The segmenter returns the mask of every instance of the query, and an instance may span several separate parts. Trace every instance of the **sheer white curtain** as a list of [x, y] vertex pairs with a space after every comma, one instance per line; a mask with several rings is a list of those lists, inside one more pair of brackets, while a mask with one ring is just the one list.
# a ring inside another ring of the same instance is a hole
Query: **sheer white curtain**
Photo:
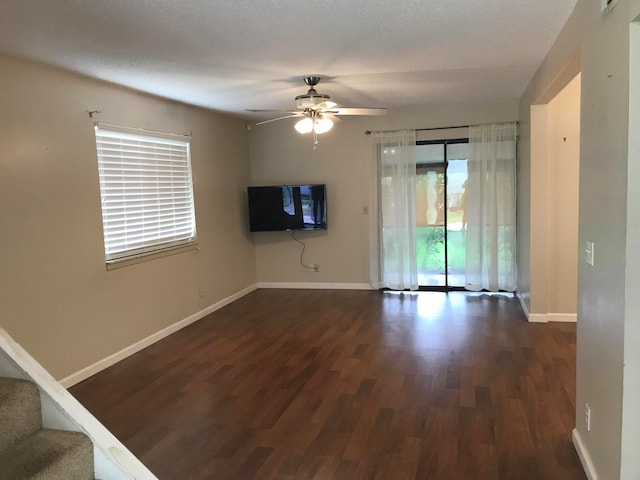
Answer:
[[375, 288], [388, 288], [398, 290], [416, 290], [418, 286], [416, 251], [416, 212], [415, 199], [416, 177], [416, 137], [414, 129], [401, 131], [372, 133], [372, 178], [370, 206], [370, 227], [371, 285]]
[[486, 290], [491, 291], [514, 291], [516, 287], [516, 148], [517, 126], [514, 122], [507, 124], [490, 124], [470, 127], [469, 136], [468, 180], [466, 192], [467, 245], [466, 256], [466, 289], [474, 291]]

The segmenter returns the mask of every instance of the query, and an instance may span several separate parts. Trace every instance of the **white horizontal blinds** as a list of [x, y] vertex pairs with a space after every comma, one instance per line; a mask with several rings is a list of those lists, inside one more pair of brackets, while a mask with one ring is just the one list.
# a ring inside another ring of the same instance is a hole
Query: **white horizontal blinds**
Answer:
[[196, 232], [189, 145], [188, 139], [172, 135], [132, 133], [125, 128], [106, 128], [96, 124], [96, 137], [99, 171], [106, 259], [108, 263], [181, 245], [195, 242]]

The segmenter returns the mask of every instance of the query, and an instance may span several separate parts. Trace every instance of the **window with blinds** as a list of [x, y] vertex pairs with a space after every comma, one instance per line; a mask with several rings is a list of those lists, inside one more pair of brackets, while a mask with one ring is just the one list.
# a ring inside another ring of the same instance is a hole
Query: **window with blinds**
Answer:
[[101, 197], [105, 254], [107, 264], [118, 262], [196, 243], [196, 228], [190, 157], [190, 137], [146, 131], [111, 125], [96, 124], [95, 128]]

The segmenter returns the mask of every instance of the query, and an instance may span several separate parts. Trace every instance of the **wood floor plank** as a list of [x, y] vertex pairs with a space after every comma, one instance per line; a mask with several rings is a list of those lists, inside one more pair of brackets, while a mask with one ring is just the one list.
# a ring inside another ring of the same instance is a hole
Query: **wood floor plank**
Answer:
[[509, 295], [426, 292], [403, 294], [362, 291], [258, 290], [71, 388], [70, 391], [161, 479], [234, 479], [465, 480], [586, 480], [570, 440], [575, 419], [575, 324], [527, 324], [517, 300]]

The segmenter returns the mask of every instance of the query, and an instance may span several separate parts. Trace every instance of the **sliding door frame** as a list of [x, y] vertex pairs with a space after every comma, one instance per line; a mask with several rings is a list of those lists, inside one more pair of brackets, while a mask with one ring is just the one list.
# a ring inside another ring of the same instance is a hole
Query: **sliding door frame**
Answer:
[[465, 291], [465, 288], [461, 286], [450, 286], [449, 281], [448, 239], [447, 225], [448, 219], [448, 203], [447, 188], [448, 180], [447, 176], [448, 164], [448, 145], [469, 143], [469, 138], [458, 138], [443, 140], [422, 140], [416, 141], [416, 146], [425, 145], [443, 145], [444, 149], [444, 161], [437, 163], [418, 163], [415, 168], [426, 167], [442, 167], [444, 174], [444, 228], [444, 243], [445, 277], [445, 286], [429, 286], [419, 285], [419, 291]]

